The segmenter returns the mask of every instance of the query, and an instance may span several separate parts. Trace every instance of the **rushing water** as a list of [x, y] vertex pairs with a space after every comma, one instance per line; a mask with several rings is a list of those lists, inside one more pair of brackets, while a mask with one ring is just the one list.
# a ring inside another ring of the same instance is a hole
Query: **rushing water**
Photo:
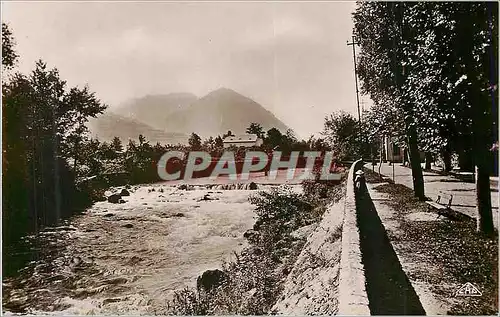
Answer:
[[[174, 187], [159, 184], [151, 186], [136, 186], [124, 204], [113, 204], [106, 202], [98, 202], [87, 211], [61, 226], [48, 229], [29, 239], [15, 250], [4, 250], [4, 254], [10, 251], [9, 261], [6, 265], [12, 276], [3, 279], [3, 310], [14, 313], [59, 314], [125, 314], [129, 315], [148, 314], [165, 314], [166, 302], [174, 290], [195, 285], [196, 277], [205, 270], [217, 267], [234, 252], [244, 247], [243, 233], [253, 225], [253, 207], [248, 201], [248, 196], [256, 192], [248, 190], [230, 190], [218, 191], [200, 187], [190, 190], [181, 190]], [[20, 271], [16, 269], [28, 262]]]

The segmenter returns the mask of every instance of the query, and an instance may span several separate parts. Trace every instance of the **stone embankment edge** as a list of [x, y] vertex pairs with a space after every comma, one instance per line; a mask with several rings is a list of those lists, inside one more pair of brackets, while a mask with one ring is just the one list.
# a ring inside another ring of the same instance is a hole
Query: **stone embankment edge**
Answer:
[[354, 186], [354, 176], [356, 171], [362, 168], [363, 164], [362, 160], [358, 160], [351, 165], [348, 176], [344, 209], [344, 219], [342, 231], [342, 236], [339, 284], [339, 299], [338, 315], [370, 315], [369, 303], [365, 285], [365, 273], [361, 255], [359, 229], [357, 223], [357, 216]]

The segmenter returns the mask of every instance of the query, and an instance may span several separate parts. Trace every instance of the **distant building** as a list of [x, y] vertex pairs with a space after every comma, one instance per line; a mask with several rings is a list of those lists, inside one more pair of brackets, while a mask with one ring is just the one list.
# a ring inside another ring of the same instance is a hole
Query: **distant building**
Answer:
[[397, 162], [403, 162], [405, 153], [404, 149], [403, 149], [397, 144], [393, 142], [396, 141], [392, 138], [385, 136], [384, 139], [384, 155], [385, 153], [384, 161]]
[[[395, 143], [396, 139], [384, 135], [383, 142], [383, 160], [386, 162], [404, 162], [406, 158], [407, 163], [409, 159], [408, 149], [399, 145]], [[425, 163], [425, 154], [423, 151], [419, 151], [420, 155], [420, 160]]]
[[228, 148], [232, 146], [239, 147], [245, 147], [247, 148], [252, 147], [256, 147], [261, 146], [263, 142], [262, 139], [258, 138], [257, 135], [249, 134], [246, 134], [242, 135], [236, 135], [238, 136], [232, 135], [228, 136], [223, 140], [224, 148]]

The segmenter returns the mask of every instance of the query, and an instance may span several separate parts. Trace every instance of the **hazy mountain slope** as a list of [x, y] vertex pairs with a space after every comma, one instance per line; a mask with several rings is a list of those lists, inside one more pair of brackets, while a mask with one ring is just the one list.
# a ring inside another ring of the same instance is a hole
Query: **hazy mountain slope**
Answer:
[[171, 133], [156, 129], [144, 123], [138, 121], [132, 118], [127, 118], [109, 111], [108, 111], [94, 119], [91, 119], [88, 124], [92, 136], [104, 141], [108, 141], [113, 139], [113, 137], [118, 136], [125, 144], [130, 139], [137, 140], [140, 134], [144, 135], [148, 141], [152, 144], [159, 142], [162, 144], [169, 144], [186, 143], [188, 137], [181, 133]]
[[203, 136], [215, 135], [222, 134], [230, 130], [234, 133], [245, 133], [246, 128], [254, 121], [262, 125], [266, 131], [274, 127], [284, 132], [289, 128], [261, 105], [250, 99], [230, 89], [221, 88], [199, 99], [184, 109], [178, 111], [167, 117], [165, 128], [167, 131], [188, 133], [195, 132]]
[[167, 117], [173, 113], [183, 109], [194, 102], [198, 99], [195, 95], [188, 93], [170, 93], [172, 94], [160, 95], [149, 95], [139, 98], [133, 99], [120, 106], [115, 111], [126, 117], [131, 117], [147, 124], [154, 128], [162, 130], [166, 128]]

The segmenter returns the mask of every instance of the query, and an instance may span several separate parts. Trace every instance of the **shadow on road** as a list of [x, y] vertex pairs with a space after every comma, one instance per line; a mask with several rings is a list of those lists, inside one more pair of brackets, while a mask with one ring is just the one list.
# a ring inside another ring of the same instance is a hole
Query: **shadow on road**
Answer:
[[374, 206], [367, 191], [363, 189], [363, 193], [357, 196], [357, 205], [358, 215], [357, 219], [360, 232], [360, 244], [362, 255], [362, 260], [365, 268], [366, 286], [368, 295], [370, 311], [372, 315], [425, 315], [425, 312], [416, 293], [403, 270]]

